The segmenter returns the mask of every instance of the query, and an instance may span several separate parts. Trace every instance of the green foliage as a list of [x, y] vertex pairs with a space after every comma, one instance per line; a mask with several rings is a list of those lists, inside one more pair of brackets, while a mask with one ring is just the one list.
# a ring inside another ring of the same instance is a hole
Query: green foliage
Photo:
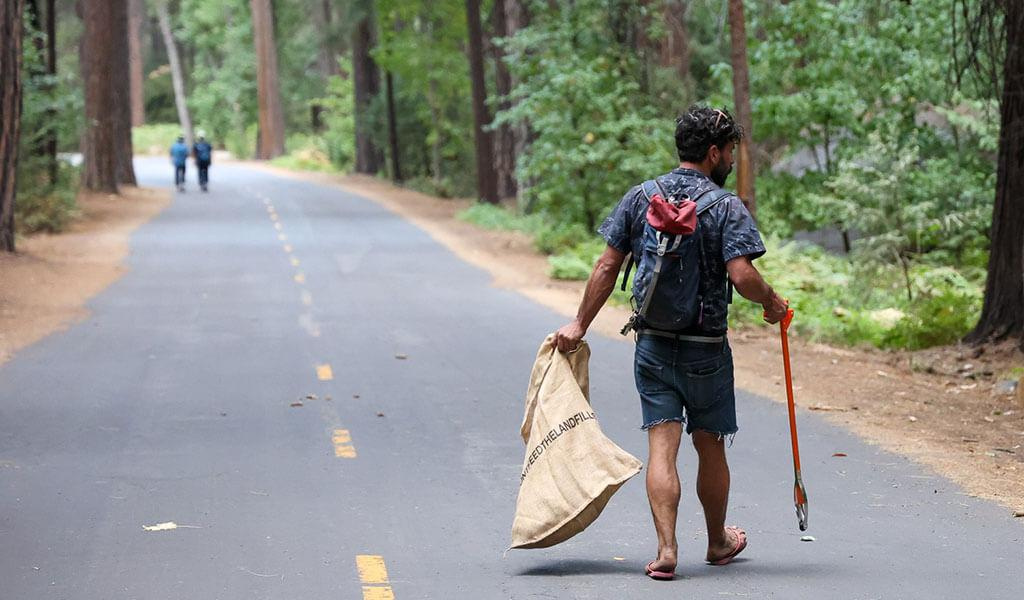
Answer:
[[328, 150], [327, 142], [324, 138], [307, 134], [293, 134], [288, 137], [286, 145], [289, 151], [286, 155], [270, 160], [271, 164], [285, 168], [310, 171], [334, 172], [338, 170], [332, 162]]
[[[475, 193], [475, 176], [473, 122], [470, 85], [465, 47], [468, 34], [464, 2], [460, 0], [380, 0], [375, 3], [381, 37], [373, 56], [383, 72], [392, 72], [395, 93], [396, 115], [403, 175], [418, 189], [444, 196], [467, 196]], [[371, 107], [367, 125], [378, 148], [388, 148], [385, 98], [382, 93]]]
[[[25, 37], [22, 48], [23, 90], [16, 198], [14, 207], [16, 227], [20, 233], [47, 232], [58, 232], [64, 229], [76, 213], [75, 195], [77, 188], [77, 170], [59, 160], [54, 166], [44, 144], [52, 135], [69, 146], [67, 139], [78, 135], [82, 102], [81, 92], [75, 89], [73, 75], [46, 75], [44, 55], [36, 45], [45, 47], [45, 33], [31, 29], [31, 21], [26, 14], [24, 21], [26, 25]], [[56, 181], [50, 181], [51, 169], [56, 173]]]
[[672, 165], [672, 120], [652, 109], [635, 74], [640, 73], [635, 55], [608, 39], [614, 6], [599, 0], [584, 0], [570, 4], [550, 5], [536, 2], [533, 24], [506, 41], [510, 70], [521, 82], [513, 92], [514, 107], [498, 116], [497, 122], [526, 122], [535, 134], [528, 153], [518, 159], [517, 180], [530, 183], [523, 195], [528, 210], [542, 212], [553, 221], [582, 224], [590, 231], [630, 186]]
[[[919, 294], [910, 302], [903, 291], [904, 277], [899, 267], [883, 264], [865, 267], [847, 258], [831, 255], [814, 246], [794, 243], [783, 243], [769, 237], [767, 241], [768, 253], [756, 262], [756, 266], [773, 285], [785, 295], [796, 312], [793, 327], [795, 332], [812, 339], [849, 345], [871, 345], [882, 348], [919, 348], [952, 342], [966, 334], [976, 320], [981, 301], [981, 283], [950, 267], [914, 266], [910, 280]], [[745, 300], [736, 294], [730, 309], [730, 320], [733, 327], [763, 326], [761, 307]]]
[[58, 177], [55, 184], [50, 184], [45, 178], [42, 169], [31, 169], [25, 174], [34, 178], [21, 177], [18, 183], [18, 196], [15, 205], [15, 221], [19, 231], [26, 234], [39, 232], [56, 233], [63, 231], [78, 213], [76, 195], [78, 187], [79, 169], [60, 161], [58, 168]]
[[176, 139], [182, 133], [180, 125], [176, 123], [148, 123], [140, 126], [133, 127], [132, 134], [133, 151], [137, 154], [167, 156], [170, 147]]

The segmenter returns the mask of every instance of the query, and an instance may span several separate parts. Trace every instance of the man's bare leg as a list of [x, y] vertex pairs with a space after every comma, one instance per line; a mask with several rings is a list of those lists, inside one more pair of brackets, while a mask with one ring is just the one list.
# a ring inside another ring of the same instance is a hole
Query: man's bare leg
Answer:
[[730, 473], [726, 458], [724, 439], [717, 434], [695, 430], [692, 434], [692, 442], [698, 454], [699, 462], [697, 481], [697, 492], [705, 517], [709, 541], [707, 560], [713, 561], [729, 555], [737, 545], [737, 532], [725, 530], [725, 524], [730, 484]]
[[658, 539], [658, 558], [649, 566], [656, 571], [673, 571], [676, 567], [678, 549], [675, 530], [680, 494], [680, 484], [676, 464], [682, 431], [682, 425], [678, 422], [666, 422], [649, 428], [649, 458], [646, 476], [647, 491]]

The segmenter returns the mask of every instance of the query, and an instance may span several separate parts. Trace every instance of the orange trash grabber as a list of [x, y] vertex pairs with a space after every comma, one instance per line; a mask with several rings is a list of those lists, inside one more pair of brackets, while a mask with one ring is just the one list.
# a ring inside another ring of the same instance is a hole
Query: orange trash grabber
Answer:
[[792, 321], [794, 314], [793, 309], [788, 309], [786, 315], [780, 323], [781, 338], [786, 385], [789, 420], [795, 476], [794, 493], [794, 499], [800, 530], [805, 531], [808, 526], [808, 517], [807, 494], [802, 481], [797, 434], [795, 408], [787, 331]]

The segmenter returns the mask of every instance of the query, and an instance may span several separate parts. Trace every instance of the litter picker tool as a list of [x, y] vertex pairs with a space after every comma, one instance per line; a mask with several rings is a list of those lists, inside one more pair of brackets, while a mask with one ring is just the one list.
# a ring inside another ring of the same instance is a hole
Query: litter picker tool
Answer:
[[788, 309], [786, 315], [780, 323], [781, 340], [785, 375], [789, 421], [795, 477], [794, 490], [794, 501], [800, 530], [805, 531], [808, 526], [808, 515], [807, 494], [802, 481], [797, 432], [790, 358], [787, 332], [794, 315], [793, 309]]

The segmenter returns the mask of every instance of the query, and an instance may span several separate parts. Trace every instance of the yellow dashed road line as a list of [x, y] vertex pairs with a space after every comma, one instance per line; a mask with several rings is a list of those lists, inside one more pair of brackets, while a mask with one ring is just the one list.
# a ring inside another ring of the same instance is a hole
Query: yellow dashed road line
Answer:
[[299, 259], [293, 256], [290, 259], [291, 265], [295, 267], [299, 267], [300, 263]]
[[[332, 437], [332, 441], [334, 446], [335, 456], [342, 458], [356, 458], [357, 454], [351, 439], [351, 433], [346, 429], [334, 429]], [[386, 579], [386, 570], [385, 577]]]
[[383, 557], [378, 555], [356, 555], [356, 561], [357, 569], [361, 580], [364, 600], [394, 600], [394, 593], [389, 584], [388, 574]]
[[290, 244], [286, 244], [282, 247], [286, 253], [291, 253], [293, 252], [293, 248]]
[[331, 366], [328, 364], [316, 365], [316, 370], [317, 376], [320, 381], [328, 381], [333, 380], [333, 372]]
[[305, 276], [303, 273], [299, 272], [294, 277], [294, 281], [301, 284], [305, 283]]
[[382, 586], [378, 587], [374, 586], [363, 586], [363, 600], [394, 600], [395, 598], [394, 594], [390, 586]]
[[301, 293], [301, 300], [304, 306], [311, 306], [313, 303], [313, 299], [311, 293], [307, 290], [303, 289]]
[[278, 237], [279, 241], [283, 241], [281, 242], [287, 241], [288, 238], [287, 237], [284, 233], [279, 233], [277, 237]]

